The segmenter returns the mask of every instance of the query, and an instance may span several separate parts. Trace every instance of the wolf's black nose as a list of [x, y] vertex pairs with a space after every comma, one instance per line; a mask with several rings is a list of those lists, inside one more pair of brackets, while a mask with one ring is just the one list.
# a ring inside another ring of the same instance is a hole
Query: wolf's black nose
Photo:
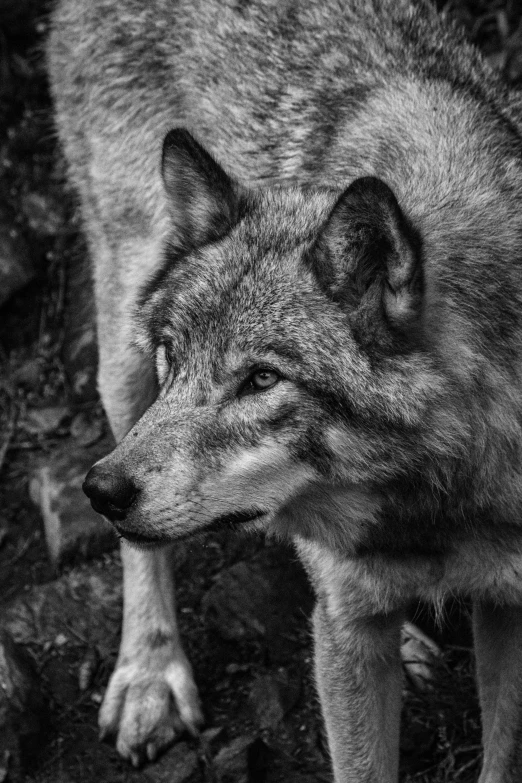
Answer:
[[95, 465], [89, 471], [83, 484], [83, 490], [90, 500], [94, 510], [105, 516], [111, 521], [123, 520], [128, 509], [132, 504], [138, 492], [132, 481], [120, 474], [106, 471], [102, 466]]

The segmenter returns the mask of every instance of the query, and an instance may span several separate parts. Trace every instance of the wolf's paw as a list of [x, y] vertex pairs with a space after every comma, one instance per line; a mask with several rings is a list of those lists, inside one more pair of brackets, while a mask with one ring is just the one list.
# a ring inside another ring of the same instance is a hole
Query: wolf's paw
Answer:
[[185, 730], [195, 735], [203, 721], [197, 690], [190, 665], [184, 654], [169, 645], [168, 651], [163, 648], [157, 650], [149, 649], [130, 659], [123, 656], [110, 679], [99, 716], [100, 737], [116, 736], [116, 747], [121, 756], [131, 761], [135, 767], [147, 760], [152, 762], [161, 750], [165, 748]]
[[441, 651], [435, 642], [425, 635], [421, 630], [411, 623], [405, 622], [401, 631], [401, 655], [404, 668], [409, 679], [417, 689], [423, 691], [429, 688], [433, 680], [434, 668], [441, 655]]

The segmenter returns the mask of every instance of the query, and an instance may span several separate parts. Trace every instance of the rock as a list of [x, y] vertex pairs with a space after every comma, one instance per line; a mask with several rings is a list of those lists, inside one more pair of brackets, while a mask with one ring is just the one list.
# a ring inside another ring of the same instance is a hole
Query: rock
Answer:
[[270, 591], [270, 584], [265, 574], [247, 562], [240, 562], [218, 574], [214, 584], [203, 598], [203, 609], [208, 620], [218, 631], [224, 639], [237, 641], [246, 638], [254, 638], [266, 634], [266, 621], [264, 603]]
[[81, 487], [87, 472], [95, 461], [110, 450], [112, 442], [107, 439], [90, 450], [74, 448], [69, 443], [53, 452], [52, 457], [47, 456], [35, 470], [30, 482], [31, 497], [40, 509], [43, 519], [47, 546], [51, 560], [56, 566], [97, 555], [115, 547], [117, 538], [111, 525], [93, 510]]
[[274, 662], [285, 661], [293, 649], [292, 620], [299, 616], [299, 621], [293, 624], [302, 627], [302, 616], [310, 613], [313, 603], [313, 597], [304, 572], [291, 550], [277, 546], [267, 546], [248, 560], [241, 561], [220, 572], [213, 585], [204, 596], [202, 606], [208, 624], [226, 640], [234, 640], [264, 638], [270, 658]]
[[248, 750], [252, 743], [251, 737], [238, 737], [219, 751], [213, 761], [213, 766], [217, 783], [249, 783], [248, 778]]
[[200, 742], [208, 747], [217, 739], [222, 735], [223, 731], [223, 727], [219, 726], [215, 727], [211, 727], [207, 729], [200, 734]]
[[22, 648], [16, 645], [9, 633], [5, 630], [0, 629], [0, 779], [7, 779], [13, 783], [24, 779], [23, 770], [29, 759], [31, 746], [41, 732], [44, 703], [39, 682], [34, 672], [31, 660]]
[[141, 773], [141, 780], [150, 781], [150, 783], [184, 783], [191, 777], [198, 767], [198, 757], [196, 751], [191, 749], [187, 742], [180, 742], [176, 744], [154, 764]]
[[6, 712], [11, 709], [21, 713], [30, 703], [34, 702], [33, 693], [38, 691], [35, 678], [29, 658], [24, 652], [14, 641], [8, 632], [4, 629], [0, 629], [0, 680], [1, 684], [0, 693], [0, 719], [5, 719]]
[[254, 709], [259, 729], [275, 728], [296, 703], [299, 697], [301, 688], [301, 678], [299, 674], [290, 677], [288, 671], [282, 667], [275, 671], [258, 677], [253, 684], [250, 695], [250, 701]]
[[13, 372], [13, 381], [29, 389], [35, 389], [41, 381], [41, 377], [44, 366], [44, 361], [40, 358], [32, 358], [27, 360]]
[[122, 588], [121, 583], [121, 565], [115, 556], [108, 563], [94, 562], [89, 565], [75, 568], [55, 581], [35, 586], [7, 604], [2, 613], [3, 625], [17, 643], [34, 643], [48, 649], [63, 639], [83, 642], [87, 647], [96, 647], [102, 657], [106, 657], [117, 649], [121, 623]]
[[0, 208], [0, 306], [6, 302], [13, 294], [32, 280], [36, 276], [37, 270], [35, 262], [26, 243], [15, 226], [13, 216], [5, 214], [5, 210]]

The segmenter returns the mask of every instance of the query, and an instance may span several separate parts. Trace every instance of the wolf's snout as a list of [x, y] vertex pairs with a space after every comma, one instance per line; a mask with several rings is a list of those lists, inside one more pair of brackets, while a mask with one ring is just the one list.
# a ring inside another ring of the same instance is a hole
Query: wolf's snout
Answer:
[[94, 465], [87, 475], [83, 485], [83, 490], [90, 500], [94, 510], [108, 518], [112, 522], [124, 519], [129, 508], [136, 498], [138, 491], [132, 481], [119, 473], [109, 472], [101, 466]]

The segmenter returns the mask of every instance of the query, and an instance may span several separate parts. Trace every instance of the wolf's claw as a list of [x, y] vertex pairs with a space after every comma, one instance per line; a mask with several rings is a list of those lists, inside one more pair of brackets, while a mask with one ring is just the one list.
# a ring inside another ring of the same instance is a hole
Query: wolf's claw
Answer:
[[119, 663], [110, 680], [99, 715], [100, 737], [115, 735], [117, 751], [135, 766], [153, 760], [185, 730], [195, 734], [203, 721], [199, 700], [190, 665], [184, 655], [180, 656], [179, 651], [149, 651], [129, 661], [124, 659]]

